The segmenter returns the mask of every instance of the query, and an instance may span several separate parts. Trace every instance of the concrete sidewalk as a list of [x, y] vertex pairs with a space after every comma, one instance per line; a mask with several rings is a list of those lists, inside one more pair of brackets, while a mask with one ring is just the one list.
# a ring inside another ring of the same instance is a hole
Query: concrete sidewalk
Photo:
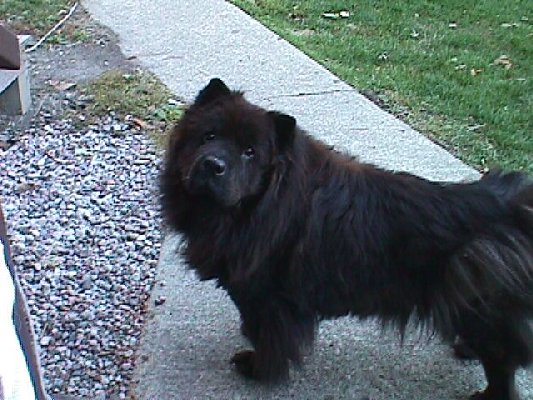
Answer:
[[[235, 7], [221, 0], [84, 0], [84, 5], [95, 18], [118, 34], [124, 55], [137, 57], [140, 63], [156, 74], [179, 96], [189, 101], [213, 76], [221, 77], [230, 87], [246, 91], [249, 99], [266, 107], [283, 111], [295, 116], [302, 127], [327, 142], [347, 150], [383, 167], [408, 171], [433, 179], [450, 180], [471, 179], [478, 176], [474, 171], [394, 117], [384, 112], [352, 88]], [[310, 355], [303, 370], [294, 372], [291, 383], [269, 389], [241, 380], [233, 370], [228, 361], [232, 354], [246, 345], [239, 333], [239, 320], [236, 310], [225, 294], [210, 283], [201, 283], [184, 267], [176, 252], [180, 239], [169, 235], [164, 244], [159, 266], [159, 278], [167, 283], [154, 288], [153, 298], [163, 295], [167, 297], [166, 303], [151, 310], [153, 317], [147, 327], [137, 371], [136, 395], [141, 400], [164, 399], [364, 399], [455, 399], [463, 397], [484, 385], [481, 369], [475, 362], [465, 366], [452, 359], [448, 346], [411, 339], [401, 348], [394, 337], [379, 332], [374, 325], [345, 319], [322, 324], [314, 353]], [[532, 377], [522, 371], [519, 382], [526, 399], [533, 399]]]

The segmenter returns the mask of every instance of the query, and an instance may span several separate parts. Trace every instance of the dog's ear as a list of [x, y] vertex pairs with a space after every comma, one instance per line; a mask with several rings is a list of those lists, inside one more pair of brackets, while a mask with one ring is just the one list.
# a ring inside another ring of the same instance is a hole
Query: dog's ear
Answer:
[[268, 113], [269, 117], [273, 120], [275, 128], [276, 134], [276, 143], [279, 151], [282, 152], [292, 145], [294, 138], [295, 134], [296, 122], [295, 118], [289, 115], [285, 114], [275, 111], [269, 111]]
[[204, 105], [209, 103], [221, 97], [229, 95], [231, 92], [230, 90], [222, 80], [218, 78], [214, 78], [210, 80], [207, 86], [202, 89], [197, 96], [195, 100], [195, 105]]

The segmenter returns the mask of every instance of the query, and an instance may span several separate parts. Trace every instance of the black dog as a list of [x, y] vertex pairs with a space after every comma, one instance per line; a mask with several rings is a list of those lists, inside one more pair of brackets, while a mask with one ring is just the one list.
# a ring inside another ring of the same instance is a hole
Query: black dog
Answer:
[[243, 331], [256, 350], [237, 353], [232, 359], [241, 374], [265, 382], [287, 377], [290, 363], [300, 363], [302, 347], [312, 342], [318, 321], [343, 316], [375, 317], [404, 331], [408, 321], [417, 321], [451, 342], [458, 335], [482, 362], [488, 383], [486, 390], [472, 397], [485, 400], [518, 399], [513, 377], [517, 368], [532, 363], [533, 331], [527, 320], [533, 316], [533, 182], [522, 173], [489, 173], [477, 182], [464, 184], [434, 183], [409, 174], [387, 172], [331, 150], [296, 127], [294, 117], [256, 107], [245, 100], [242, 93], [230, 91], [222, 81], [214, 78], [201, 92], [172, 133], [161, 180], [163, 210], [168, 224], [187, 238], [186, 259], [202, 279], [215, 279], [225, 288], [240, 311]]

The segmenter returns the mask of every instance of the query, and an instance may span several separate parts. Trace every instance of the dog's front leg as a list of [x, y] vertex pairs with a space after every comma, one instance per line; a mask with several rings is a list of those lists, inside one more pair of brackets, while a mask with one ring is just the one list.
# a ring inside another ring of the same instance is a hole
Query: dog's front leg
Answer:
[[315, 326], [313, 318], [307, 318], [297, 313], [288, 305], [276, 300], [270, 299], [263, 304], [254, 302], [254, 307], [246, 309], [241, 309], [242, 325], [241, 329], [254, 347], [254, 350], [247, 350], [239, 352], [233, 356], [232, 361], [235, 365], [238, 372], [246, 377], [265, 382], [275, 382], [288, 378], [289, 372], [289, 365], [291, 361], [297, 364], [301, 362], [301, 352], [304, 345], [312, 342]]

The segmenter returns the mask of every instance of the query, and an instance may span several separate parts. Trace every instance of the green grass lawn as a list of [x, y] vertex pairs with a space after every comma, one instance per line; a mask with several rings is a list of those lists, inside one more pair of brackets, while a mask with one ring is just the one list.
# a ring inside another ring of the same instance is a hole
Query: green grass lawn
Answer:
[[70, 0], [0, 0], [0, 20], [7, 22], [7, 25], [17, 33], [29, 33], [39, 35], [43, 35], [62, 18], [61, 14], [67, 12], [74, 2]]
[[459, 156], [469, 164], [481, 169], [497, 165], [509, 169], [522, 169], [533, 173], [533, 84], [533, 0], [484, 0], [473, 2], [454, 0], [433, 1], [425, 0], [357, 1], [232, 0], [239, 6], [365, 94]]

